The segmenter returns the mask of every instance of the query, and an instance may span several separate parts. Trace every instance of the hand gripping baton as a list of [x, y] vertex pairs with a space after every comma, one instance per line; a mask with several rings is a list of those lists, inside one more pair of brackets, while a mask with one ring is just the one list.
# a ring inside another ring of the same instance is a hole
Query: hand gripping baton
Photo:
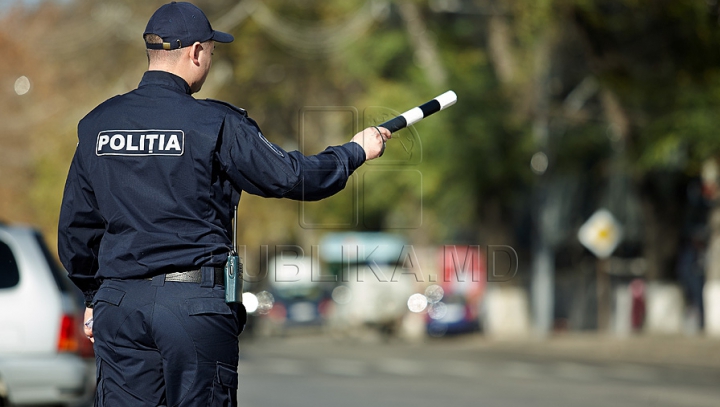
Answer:
[[457, 99], [457, 95], [451, 90], [450, 90], [423, 104], [407, 111], [396, 117], [378, 125], [378, 127], [383, 127], [387, 129], [392, 133], [414, 124], [423, 119], [456, 103]]

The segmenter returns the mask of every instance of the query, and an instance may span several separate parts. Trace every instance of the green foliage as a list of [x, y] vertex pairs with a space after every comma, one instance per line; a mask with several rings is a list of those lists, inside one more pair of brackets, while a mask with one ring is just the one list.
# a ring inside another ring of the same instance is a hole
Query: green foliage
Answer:
[[[720, 39], [717, 11], [701, 0], [515, 0], [496, 2], [495, 15], [471, 12], [475, 2], [461, 2], [468, 11], [446, 13], [432, 9], [425, 1], [415, 1], [430, 44], [440, 57], [436, 62], [447, 75], [446, 87], [458, 93], [458, 105], [395, 135], [384, 158], [363, 167], [356, 175], [361, 228], [405, 228], [409, 235], [416, 229], [428, 240], [450, 239], [464, 229], [477, 233], [493, 217], [485, 209], [490, 201], [504, 209], [499, 222], [510, 226], [516, 202], [525, 202], [538, 177], [530, 171], [530, 157], [541, 148], [551, 149], [551, 170], [558, 174], [594, 172], [599, 178], [612, 152], [611, 121], [603, 92], [614, 95], [628, 127], [625, 153], [634, 173], [640, 177], [662, 168], [696, 174], [703, 159], [720, 154], [720, 114]], [[248, 109], [270, 140], [288, 148], [303, 148], [307, 154], [349, 140], [354, 130], [377, 122], [378, 115], [402, 112], [440, 93], [421, 61], [398, 2], [265, 0], [261, 3], [283, 25], [273, 32], [257, 12], [231, 25], [236, 42], [217, 46], [215, 68], [230, 67], [211, 95]], [[69, 126], [103, 99], [134, 88], [146, 63], [139, 33], [156, 5], [136, 0], [118, 2], [77, 0], [63, 6], [41, 5], [37, 12], [11, 16], [16, 24], [36, 30], [24, 33], [28, 40], [51, 38], [49, 47], [37, 50], [45, 64], [35, 67], [49, 78], [41, 83], [47, 98], [60, 94], [73, 101], [59, 108], [59, 112], [26, 124], [28, 135]], [[40, 149], [32, 170], [34, 185], [29, 198], [39, 221], [49, 230], [57, 214], [58, 184], [69, 163], [54, 157], [54, 151]], [[256, 215], [245, 222], [254, 229], [246, 234], [247, 241], [269, 235], [280, 240], [304, 235], [299, 225], [288, 227], [297, 212], [279, 217], [295, 204], [249, 199], [243, 202], [242, 213]], [[354, 217], [352, 197], [340, 197], [305, 207], [313, 222], [339, 223]], [[508, 81], [500, 80], [497, 50], [491, 50], [489, 26], [494, 17], [510, 27], [503, 48], [515, 75]], [[303, 113], [308, 106], [357, 110], [356, 122], [336, 123], [332, 115], [305, 123]], [[568, 114], [567, 99], [583, 79], [595, 78], [599, 86], [576, 111]], [[548, 146], [541, 146], [532, 127], [542, 112], [541, 89], [547, 89]], [[211, 19], [223, 17], [238, 5], [237, 1], [201, 1]], [[94, 22], [99, 16], [127, 18], [116, 32]], [[72, 151], [74, 140], [67, 131], [58, 140], [60, 151]], [[318, 33], [333, 33], [345, 40], [326, 44]], [[545, 79], [540, 60], [546, 43], [549, 68]], [[297, 30], [295, 37], [278, 35], [288, 29]], [[318, 44], [307, 43], [306, 38], [318, 38]], [[420, 221], [413, 214], [422, 210]], [[260, 227], [271, 232], [256, 233]]]

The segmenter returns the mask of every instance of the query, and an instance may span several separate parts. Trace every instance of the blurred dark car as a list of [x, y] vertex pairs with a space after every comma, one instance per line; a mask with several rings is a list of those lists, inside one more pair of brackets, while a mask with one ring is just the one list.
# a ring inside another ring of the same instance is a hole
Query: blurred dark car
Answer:
[[262, 330], [264, 335], [283, 335], [294, 329], [313, 329], [320, 328], [324, 325], [331, 300], [330, 295], [332, 285], [324, 282], [313, 281], [311, 274], [311, 264], [309, 258], [301, 258], [288, 261], [280, 259], [274, 259], [269, 266], [269, 275], [267, 291], [261, 294], [269, 293], [272, 302], [271, 306], [262, 316]]
[[447, 296], [440, 302], [429, 305], [426, 326], [428, 335], [435, 337], [447, 335], [451, 335], [474, 332], [480, 330], [480, 323], [477, 309], [475, 305], [467, 301], [465, 297], [458, 295]]
[[40, 233], [32, 227], [0, 225], [0, 376], [4, 379], [9, 401], [14, 405], [70, 405], [88, 399], [93, 389], [94, 366], [92, 344], [84, 335], [82, 329], [84, 307], [77, 291], [50, 253]]

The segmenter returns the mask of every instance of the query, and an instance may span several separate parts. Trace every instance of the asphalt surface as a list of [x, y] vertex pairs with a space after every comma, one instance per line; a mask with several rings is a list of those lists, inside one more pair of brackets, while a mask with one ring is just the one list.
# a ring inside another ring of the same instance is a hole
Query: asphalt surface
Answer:
[[656, 406], [720, 406], [720, 339], [673, 337], [637, 337], [621, 339], [592, 334], [555, 337], [546, 340], [496, 341], [477, 335], [429, 340], [419, 343], [396, 341], [385, 342], [378, 339], [338, 339], [317, 335], [241, 340], [241, 360], [239, 368], [239, 398], [241, 407], [400, 406]]
[[[368, 407], [434, 407], [477, 406], [598, 407], [603, 406], [720, 407], [720, 338], [651, 336], [616, 338], [591, 333], [554, 336], [544, 340], [491, 340], [479, 334], [412, 342], [397, 340], [384, 341], [372, 335], [364, 338], [335, 338], [307, 332], [280, 338], [253, 338], [245, 334], [241, 337], [239, 373], [239, 407]], [[89, 400], [76, 407], [92, 406]]]

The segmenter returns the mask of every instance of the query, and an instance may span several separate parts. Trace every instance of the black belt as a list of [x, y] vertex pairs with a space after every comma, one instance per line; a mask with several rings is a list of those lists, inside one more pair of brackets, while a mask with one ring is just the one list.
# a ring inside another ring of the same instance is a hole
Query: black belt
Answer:
[[[180, 272], [176, 272], [168, 273], [164, 274], [164, 282], [180, 282], [201, 283], [203, 274], [201, 268], [196, 270], [192, 270]], [[214, 267], [214, 284], [219, 285], [224, 285], [224, 268], [220, 267]], [[148, 278], [148, 280], [153, 280], [153, 278]]]

